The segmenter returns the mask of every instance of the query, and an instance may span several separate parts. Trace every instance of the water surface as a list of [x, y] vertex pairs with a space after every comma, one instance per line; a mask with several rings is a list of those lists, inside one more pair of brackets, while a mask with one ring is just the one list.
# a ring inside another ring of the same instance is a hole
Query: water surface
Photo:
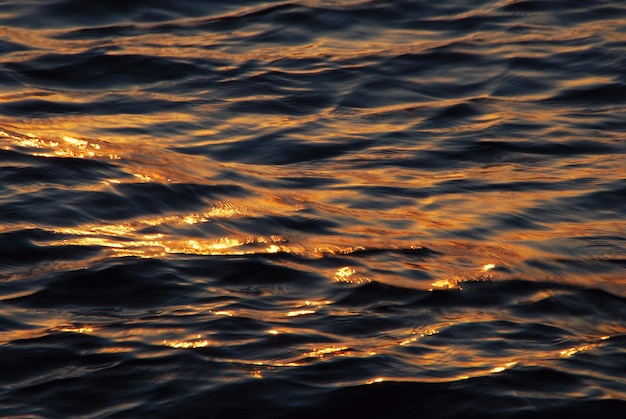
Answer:
[[605, 412], [626, 412], [626, 6], [618, 1], [274, 1], [121, 1], [35, 0], [0, 2], [0, 417], [257, 417], [261, 418], [356, 417], [584, 417]]

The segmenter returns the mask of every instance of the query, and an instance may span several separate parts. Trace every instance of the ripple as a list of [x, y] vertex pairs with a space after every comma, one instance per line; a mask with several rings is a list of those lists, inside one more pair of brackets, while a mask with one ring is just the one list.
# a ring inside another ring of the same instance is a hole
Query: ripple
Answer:
[[0, 326], [0, 416], [15, 417], [354, 417], [526, 417], [585, 416], [623, 411], [626, 392], [624, 353], [626, 308], [624, 196], [624, 7], [614, 0], [589, 3], [533, 0], [452, 2], [290, 1], [109, 1], [87, 6], [76, 0], [1, 2], [3, 71], [0, 77]]

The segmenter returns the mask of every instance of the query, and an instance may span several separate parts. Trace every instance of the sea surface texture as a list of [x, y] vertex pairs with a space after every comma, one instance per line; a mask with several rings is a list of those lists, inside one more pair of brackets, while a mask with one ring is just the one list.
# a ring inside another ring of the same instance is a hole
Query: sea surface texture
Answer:
[[251, 0], [0, 0], [0, 418], [45, 418], [577, 418], [626, 417], [626, 2], [619, 0], [259, 1]]

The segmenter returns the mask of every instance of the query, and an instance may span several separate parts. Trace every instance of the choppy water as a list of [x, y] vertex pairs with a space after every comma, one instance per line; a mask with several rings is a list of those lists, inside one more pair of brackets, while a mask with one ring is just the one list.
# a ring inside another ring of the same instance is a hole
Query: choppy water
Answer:
[[531, 0], [417, 1], [120, 1], [34, 0], [0, 2], [0, 417], [212, 417], [216, 418], [423, 417], [588, 417], [599, 413], [626, 414], [626, 4], [620, 1]]

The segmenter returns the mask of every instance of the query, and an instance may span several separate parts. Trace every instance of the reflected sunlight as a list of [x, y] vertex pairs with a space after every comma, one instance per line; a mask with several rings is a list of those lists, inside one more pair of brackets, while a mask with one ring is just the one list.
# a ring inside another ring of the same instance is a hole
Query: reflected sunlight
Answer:
[[380, 383], [384, 381], [384, 378], [380, 377], [378, 377], [372, 380], [369, 380], [365, 381], [365, 384], [371, 384]]
[[306, 315], [313, 314], [317, 311], [313, 310], [310, 310], [304, 309], [302, 310], [296, 310], [290, 311], [285, 315], [288, 317], [293, 317]]
[[229, 310], [224, 310], [212, 311], [210, 310], [211, 313], [217, 316], [224, 316], [231, 317], [234, 315], [233, 311]]
[[162, 341], [162, 345], [177, 349], [201, 348], [209, 346], [209, 341], [205, 339], [206, 340], [201, 340], [201, 335], [197, 335], [196, 339], [192, 340], [181, 340], [183, 341], [175, 340], [174, 341], [164, 340]]
[[[68, 136], [62, 136], [58, 141], [54, 140], [46, 140], [38, 137], [33, 134], [22, 136], [0, 130], [0, 136], [11, 139], [13, 147], [32, 149], [38, 149], [42, 151], [33, 152], [33, 155], [43, 157], [84, 158], [106, 158], [112, 160], [119, 160], [118, 149], [111, 147], [104, 147], [104, 144], [83, 140]], [[3, 148], [7, 150], [12, 146], [4, 146]]]
[[339, 268], [335, 273], [335, 280], [341, 282], [352, 282], [348, 278], [357, 272], [352, 268], [348, 266], [344, 266], [346, 267]]
[[563, 350], [559, 353], [561, 357], [566, 357], [564, 358], [570, 357], [580, 352], [588, 351], [589, 350], [594, 348], [598, 346], [599, 345], [590, 344], [586, 345], [583, 345], [578, 347], [574, 347]]
[[82, 334], [85, 333], [92, 333], [95, 329], [91, 326], [84, 326], [80, 327], [65, 327], [58, 329], [63, 332], [78, 333]]
[[70, 237], [49, 241], [45, 244], [52, 246], [99, 246], [112, 249], [118, 256], [134, 256], [152, 258], [172, 254], [207, 255], [235, 255], [269, 253], [291, 253], [299, 249], [286, 245], [287, 241], [283, 236], [275, 235], [268, 237], [244, 237], [240, 238], [226, 237], [211, 239], [196, 238], [192, 239], [177, 239], [163, 233], [140, 234], [141, 230], [146, 226], [161, 227], [195, 224], [208, 222], [218, 214], [222, 216], [234, 216], [234, 212], [224, 212], [221, 205], [217, 211], [198, 214], [174, 215], [144, 219], [118, 224], [99, 224], [85, 225], [80, 228], [53, 228], [52, 232]]
[[309, 357], [316, 358], [324, 358], [325, 356], [330, 354], [339, 356], [343, 356], [348, 355], [349, 347], [345, 346], [341, 347], [331, 346], [324, 348], [318, 349], [314, 349], [306, 355]]
[[514, 361], [513, 362], [509, 362], [504, 365], [505, 366], [495, 367], [490, 370], [490, 372], [495, 373], [499, 373], [511, 368], [518, 364], [518, 362]]
[[458, 288], [458, 281], [453, 279], [442, 279], [431, 282], [431, 286], [434, 288], [430, 288], [429, 291], [433, 291], [435, 288], [442, 289], [451, 289]]
[[490, 270], [495, 268], [496, 266], [495, 264], [491, 263], [489, 264], [487, 264], [483, 265], [482, 270], [484, 272], [486, 272]]
[[364, 276], [356, 276], [356, 270], [349, 266], [345, 266], [336, 270], [333, 277], [335, 281], [348, 284], [359, 284], [368, 283], [372, 280]]
[[294, 317], [312, 314], [316, 313], [318, 309], [324, 306], [332, 304], [332, 301], [328, 300], [316, 301], [312, 301], [306, 300], [303, 305], [298, 305], [295, 310], [290, 311], [285, 315], [288, 317]]

